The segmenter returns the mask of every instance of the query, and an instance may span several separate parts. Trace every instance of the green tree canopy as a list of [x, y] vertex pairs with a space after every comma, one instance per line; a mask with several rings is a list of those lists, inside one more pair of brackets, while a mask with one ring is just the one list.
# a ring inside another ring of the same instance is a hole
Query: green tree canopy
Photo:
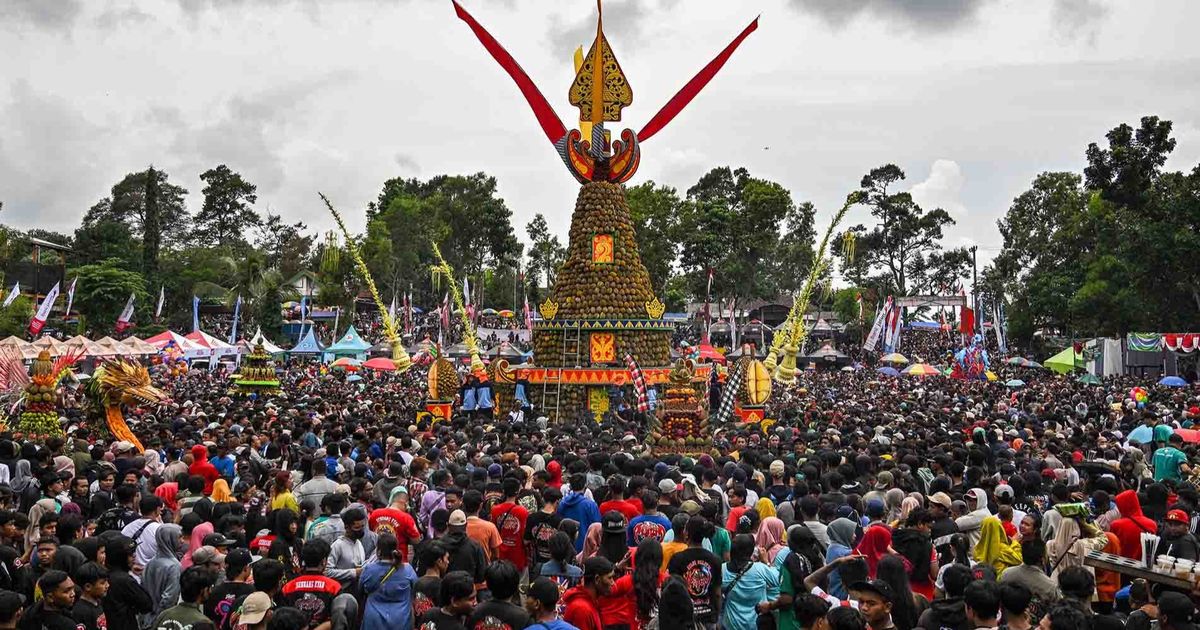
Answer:
[[153, 306], [149, 302], [144, 278], [140, 273], [126, 269], [120, 260], [109, 259], [100, 263], [81, 266], [75, 269], [74, 273], [78, 278], [75, 307], [89, 322], [91, 330], [90, 336], [97, 337], [109, 334], [115, 329], [115, 324], [131, 293], [136, 296], [137, 314], [136, 321], [149, 322]]
[[257, 200], [256, 186], [244, 180], [240, 174], [222, 164], [201, 174], [200, 178], [206, 184], [203, 190], [204, 200], [201, 211], [195, 216], [193, 236], [198, 244], [213, 247], [242, 248], [247, 242], [246, 234], [261, 223], [261, 219], [252, 206]]

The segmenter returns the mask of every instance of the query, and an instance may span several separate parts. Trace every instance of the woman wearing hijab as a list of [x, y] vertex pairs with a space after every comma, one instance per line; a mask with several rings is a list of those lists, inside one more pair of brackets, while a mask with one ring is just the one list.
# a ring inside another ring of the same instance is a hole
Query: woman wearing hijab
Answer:
[[55, 500], [47, 497], [38, 500], [30, 509], [28, 515], [30, 523], [25, 533], [26, 556], [24, 560], [28, 561], [36, 547], [36, 543], [40, 538], [40, 522], [43, 516], [50, 514], [57, 514], [59, 507]]
[[998, 577], [1007, 569], [1022, 564], [1021, 548], [1017, 542], [1010, 540], [1004, 531], [1001, 521], [995, 516], [984, 519], [981, 525], [979, 542], [974, 546], [973, 559], [978, 563], [985, 564], [992, 567]]
[[894, 523], [902, 518], [903, 505], [906, 498], [904, 491], [898, 488], [891, 488], [884, 494], [884, 500], [886, 511], [886, 515], [884, 521], [888, 523]]
[[226, 503], [234, 501], [228, 482], [225, 479], [221, 478], [213, 482], [213, 490], [210, 498], [213, 503]]
[[785, 528], [782, 520], [772, 516], [764, 519], [759, 527], [755, 542], [758, 547], [763, 550], [766, 555], [768, 565], [776, 566], [775, 560], [780, 551], [786, 548], [784, 541]]
[[893, 530], [903, 527], [912, 513], [916, 510], [921, 508], [921, 502], [919, 498], [910, 495], [902, 499], [898, 517], [893, 520], [888, 520]]
[[203, 545], [203, 539], [208, 535], [214, 533], [215, 527], [211, 521], [206, 521], [203, 516], [194, 512], [182, 518], [180, 524], [184, 536], [188, 538], [188, 548], [182, 557], [181, 562], [182, 569], [186, 569], [192, 566], [192, 553]]
[[164, 482], [154, 489], [154, 495], [163, 500], [164, 508], [170, 512], [172, 518], [168, 519], [164, 518], [164, 520], [170, 520], [179, 521], [179, 507], [178, 498], [179, 488], [177, 482]]
[[[1047, 554], [1051, 569], [1051, 578], [1057, 582], [1060, 572], [1067, 568], [1084, 566], [1084, 558], [1089, 551], [1103, 549], [1109, 542], [1103, 532], [1089, 532], [1089, 536], [1085, 537], [1078, 519], [1074, 518], [1063, 518], [1055, 531], [1055, 536], [1047, 544]], [[1093, 572], [1089, 567], [1088, 572]]]
[[22, 512], [28, 512], [41, 494], [40, 485], [32, 474], [32, 465], [28, 459], [22, 459], [16, 462], [15, 472], [12, 477], [10, 485], [15, 497], [18, 510]]
[[154, 602], [152, 611], [143, 617], [142, 627], [148, 627], [159, 613], [179, 603], [180, 591], [179, 579], [182, 572], [180, 558], [184, 552], [184, 537], [180, 525], [169, 523], [160, 526], [155, 532], [156, 555], [146, 566], [142, 575], [142, 585], [152, 596]]
[[146, 450], [145, 455], [144, 473], [146, 477], [161, 475], [165, 467], [161, 459], [159, 452], [155, 450]]
[[[852, 554], [856, 541], [858, 524], [846, 518], [838, 518], [829, 524], [827, 531], [830, 539], [830, 544], [826, 552], [825, 564], [829, 565], [841, 558]], [[828, 593], [843, 600], [848, 599], [848, 592], [840, 577], [840, 572], [835, 569], [829, 575], [829, 584]]]
[[885, 555], [896, 552], [892, 547], [892, 533], [888, 528], [880, 526], [872, 526], [866, 530], [862, 539], [854, 550], [863, 556], [868, 566], [870, 579], [875, 579], [879, 560]]
[[758, 515], [760, 524], [768, 518], [776, 517], [776, 511], [774, 503], [770, 499], [763, 497], [756, 502], [754, 508]]

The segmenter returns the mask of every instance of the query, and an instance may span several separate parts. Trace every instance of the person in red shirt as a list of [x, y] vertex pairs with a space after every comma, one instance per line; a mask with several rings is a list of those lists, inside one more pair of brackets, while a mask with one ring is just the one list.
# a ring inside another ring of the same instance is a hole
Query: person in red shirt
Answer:
[[397, 550], [400, 557], [408, 561], [409, 543], [414, 545], [422, 539], [420, 533], [416, 526], [415, 520], [407, 511], [409, 497], [407, 488], [401, 484], [392, 489], [390, 498], [391, 502], [387, 507], [374, 510], [369, 515], [368, 524], [371, 531], [377, 534], [388, 533], [393, 534], [397, 539]]
[[747, 490], [742, 486], [736, 486], [729, 491], [729, 500], [731, 508], [727, 519], [725, 525], [726, 530], [732, 533], [737, 531], [738, 520], [747, 511], [748, 507], [746, 504], [747, 496]]
[[598, 555], [585, 560], [583, 582], [567, 591], [563, 596], [562, 601], [564, 608], [562, 619], [580, 630], [603, 630], [604, 626], [601, 619], [599, 604], [600, 598], [611, 594], [614, 582], [614, 564], [606, 558]]
[[521, 484], [517, 479], [509, 477], [502, 480], [503, 501], [492, 508], [489, 519], [496, 527], [499, 532], [501, 542], [498, 552], [499, 558], [512, 562], [520, 572], [524, 572], [528, 564], [524, 540], [528, 515], [527, 509], [517, 504], [516, 499], [521, 489]]
[[610, 511], [616, 511], [622, 514], [627, 522], [642, 514], [640, 501], [635, 502], [625, 499], [626, 487], [625, 479], [613, 474], [607, 481], [608, 497], [606, 501], [599, 506], [600, 513], [604, 514]]
[[191, 450], [193, 461], [189, 468], [189, 474], [192, 475], [203, 477], [205, 481], [204, 492], [206, 496], [211, 495], [214, 482], [221, 476], [215, 467], [208, 459], [208, 451], [207, 447], [201, 444], [196, 444]]

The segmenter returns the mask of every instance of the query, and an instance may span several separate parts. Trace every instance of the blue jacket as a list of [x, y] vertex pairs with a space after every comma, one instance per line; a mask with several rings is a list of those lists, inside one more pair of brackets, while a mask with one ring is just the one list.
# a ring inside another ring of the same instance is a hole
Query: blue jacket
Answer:
[[360, 577], [361, 586], [366, 598], [361, 628], [365, 630], [411, 630], [413, 626], [411, 602], [417, 577], [413, 568], [407, 563], [396, 566], [389, 564], [375, 562], [366, 565]]
[[577, 551], [582, 551], [588, 528], [592, 524], [600, 521], [600, 516], [597, 504], [582, 493], [570, 492], [559, 502], [558, 513], [561, 517], [577, 521], [580, 525], [575, 546]]

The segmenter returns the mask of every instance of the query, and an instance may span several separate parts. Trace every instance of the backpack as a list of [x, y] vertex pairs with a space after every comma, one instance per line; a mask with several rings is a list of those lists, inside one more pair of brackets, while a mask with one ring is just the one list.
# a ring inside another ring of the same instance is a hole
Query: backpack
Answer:
[[96, 530], [97, 534], [109, 531], [119, 531], [123, 529], [124, 525], [123, 516], [124, 506], [117, 506], [107, 510], [97, 519]]

